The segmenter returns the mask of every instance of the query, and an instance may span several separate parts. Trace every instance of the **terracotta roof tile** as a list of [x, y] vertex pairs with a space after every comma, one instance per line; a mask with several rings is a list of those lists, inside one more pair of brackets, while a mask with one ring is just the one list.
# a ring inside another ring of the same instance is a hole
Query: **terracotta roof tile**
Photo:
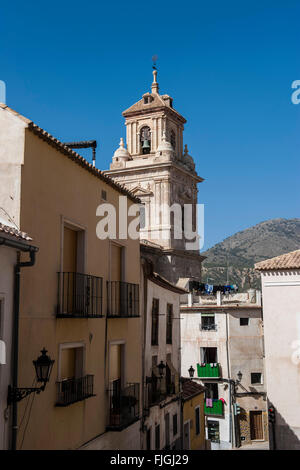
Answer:
[[202, 385], [195, 382], [191, 380], [186, 378], [182, 378], [182, 387], [183, 391], [182, 396], [184, 401], [188, 400], [195, 396], [199, 395], [200, 393], [204, 393], [206, 388]]
[[259, 271], [273, 270], [290, 269], [300, 269], [300, 249], [269, 259], [255, 264], [255, 269]]
[[49, 144], [53, 146], [62, 153], [106, 183], [115, 189], [122, 194], [127, 195], [132, 201], [136, 203], [140, 203], [140, 199], [130, 192], [125, 186], [115, 182], [113, 179], [100, 170], [96, 168], [91, 164], [84, 158], [79, 154], [61, 142], [46, 131], [38, 126], [34, 122], [18, 113], [2, 103], [0, 103], [0, 107], [13, 114], [27, 124], [28, 129], [34, 133]]
[[11, 236], [18, 240], [22, 239], [23, 240], [27, 241], [31, 241], [32, 239], [28, 234], [24, 232], [10, 226], [5, 225], [1, 223], [0, 224], [0, 234], [3, 233]]

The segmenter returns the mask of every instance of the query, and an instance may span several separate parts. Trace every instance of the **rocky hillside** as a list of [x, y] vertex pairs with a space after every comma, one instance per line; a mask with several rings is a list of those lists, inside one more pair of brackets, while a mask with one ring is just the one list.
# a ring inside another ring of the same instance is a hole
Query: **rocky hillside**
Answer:
[[260, 288], [260, 276], [254, 269], [254, 264], [259, 261], [274, 257], [300, 248], [300, 219], [284, 219], [280, 218], [266, 221], [239, 232], [217, 244], [202, 254], [208, 258], [203, 263], [202, 278], [205, 283], [209, 277], [209, 283], [214, 284], [226, 284], [228, 279], [228, 284], [237, 284], [241, 292], [250, 287]]

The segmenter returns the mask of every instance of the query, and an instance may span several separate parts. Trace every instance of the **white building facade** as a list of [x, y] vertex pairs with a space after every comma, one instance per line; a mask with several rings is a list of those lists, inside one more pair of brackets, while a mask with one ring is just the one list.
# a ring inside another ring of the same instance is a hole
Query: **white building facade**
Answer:
[[289, 450], [300, 450], [300, 353], [300, 250], [295, 251], [256, 264], [255, 268], [261, 272], [265, 345], [267, 393], [269, 405], [275, 412], [275, 422], [270, 424], [270, 449]]
[[259, 291], [253, 293], [223, 295], [218, 291], [216, 296], [212, 295], [203, 296], [190, 293], [182, 299], [181, 316], [182, 375], [188, 378], [190, 366], [194, 369], [194, 379], [206, 386], [205, 404], [206, 424], [206, 436], [211, 442], [211, 449], [229, 449], [260, 440], [268, 440], [267, 421], [267, 407], [264, 382], [263, 331], [261, 312], [261, 296]]
[[144, 385], [143, 392], [143, 407], [141, 443], [141, 449], [147, 450], [176, 449], [181, 449], [181, 431], [182, 425], [180, 372], [181, 368], [180, 339], [180, 295], [185, 292], [173, 285], [153, 271], [153, 264], [147, 260], [144, 252], [142, 258], [143, 266], [141, 278], [142, 282], [142, 305], [144, 305], [143, 320], [143, 381]]

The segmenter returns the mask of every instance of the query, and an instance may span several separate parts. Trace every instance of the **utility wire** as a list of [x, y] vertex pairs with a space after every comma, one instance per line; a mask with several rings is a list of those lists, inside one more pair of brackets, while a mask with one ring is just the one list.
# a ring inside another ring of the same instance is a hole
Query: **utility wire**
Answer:
[[24, 430], [22, 440], [20, 447], [20, 451], [22, 449], [26, 433], [28, 425], [30, 420], [32, 408], [34, 401], [36, 393], [33, 393], [33, 397], [31, 403], [27, 420]]

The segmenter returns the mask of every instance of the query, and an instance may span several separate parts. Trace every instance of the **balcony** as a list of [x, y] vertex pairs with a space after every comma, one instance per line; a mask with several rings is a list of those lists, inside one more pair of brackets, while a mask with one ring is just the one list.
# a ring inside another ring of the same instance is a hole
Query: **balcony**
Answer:
[[97, 318], [102, 317], [102, 304], [103, 290], [102, 286], [103, 282], [102, 278], [84, 274], [71, 272], [58, 272], [58, 292], [57, 317], [60, 318]]
[[217, 331], [217, 324], [201, 324], [201, 331]]
[[80, 378], [74, 378], [61, 381], [57, 382], [57, 399], [56, 406], [63, 407], [68, 406], [76, 402], [78, 402], [94, 396], [93, 391], [93, 387], [94, 375], [87, 375]]
[[110, 408], [109, 411], [109, 423], [106, 430], [115, 431], [119, 431], [125, 428], [133, 423], [139, 419], [139, 383], [133, 383], [129, 384], [125, 388], [118, 391], [112, 390], [109, 391]]
[[217, 399], [213, 399], [212, 402], [212, 407], [208, 407], [206, 404], [206, 399], [204, 405], [204, 409], [205, 415], [222, 416], [223, 416], [224, 410], [224, 405], [222, 400]]
[[125, 282], [117, 281], [107, 281], [107, 316], [111, 318], [126, 318], [139, 317], [139, 285]]
[[220, 376], [220, 364], [216, 363], [207, 363], [203, 364], [197, 364], [197, 374], [199, 378], [219, 378]]

